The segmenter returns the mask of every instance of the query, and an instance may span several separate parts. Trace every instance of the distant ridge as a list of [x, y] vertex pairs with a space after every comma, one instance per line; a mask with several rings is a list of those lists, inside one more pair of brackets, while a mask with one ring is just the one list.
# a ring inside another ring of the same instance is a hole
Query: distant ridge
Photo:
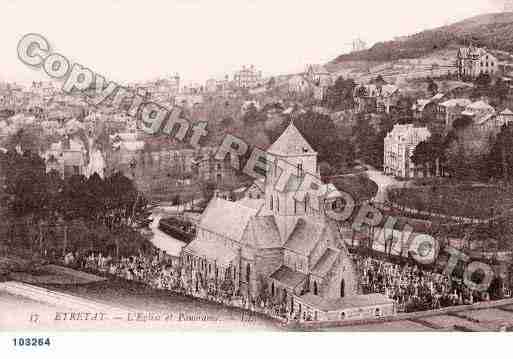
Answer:
[[381, 42], [366, 50], [341, 55], [327, 64], [328, 66], [341, 64], [345, 62], [364, 61], [372, 61], [376, 62], [391, 61], [400, 59], [417, 58], [428, 55], [433, 52], [440, 50], [468, 44], [472, 44], [502, 51], [513, 52], [513, 12], [504, 12], [480, 15], [449, 25], [421, 32], [413, 35], [401, 37], [401, 40]]

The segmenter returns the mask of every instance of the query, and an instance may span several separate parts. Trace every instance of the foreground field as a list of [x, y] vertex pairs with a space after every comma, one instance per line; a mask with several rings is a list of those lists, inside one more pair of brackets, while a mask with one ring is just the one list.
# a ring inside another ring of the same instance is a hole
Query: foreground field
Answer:
[[[14, 295], [7, 290], [11, 283], [18, 288], [23, 287], [21, 282], [5, 282], [4, 289], [0, 288], [0, 331], [33, 329], [34, 330], [122, 330], [161, 329], [166, 330], [249, 331], [258, 330], [273, 331], [282, 329], [277, 323], [263, 316], [248, 313], [242, 310], [183, 296], [174, 295], [168, 292], [154, 290], [143, 285], [119, 280], [110, 280], [84, 285], [48, 285], [39, 288], [41, 293], [38, 300], [36, 287], [29, 286], [31, 300], [22, 295]], [[59, 297], [58, 304], [46, 302], [49, 296]]]
[[[264, 316], [248, 313], [239, 309], [224, 306], [219, 304], [185, 296], [177, 295], [167, 291], [153, 289], [141, 283], [131, 282], [122, 279], [114, 278], [106, 281], [79, 285], [64, 285], [48, 284], [44, 286], [49, 289], [112, 305], [133, 309], [133, 313], [172, 313], [175, 318], [183, 323], [176, 323], [176, 329], [186, 329], [190, 326], [195, 329], [224, 330], [276, 330], [280, 328], [278, 324]], [[175, 329], [171, 324], [167, 329]]]

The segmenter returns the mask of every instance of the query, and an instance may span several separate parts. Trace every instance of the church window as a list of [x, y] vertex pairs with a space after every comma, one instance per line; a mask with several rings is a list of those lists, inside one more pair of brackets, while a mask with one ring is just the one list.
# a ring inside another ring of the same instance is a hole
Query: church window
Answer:
[[294, 214], [297, 214], [297, 201], [294, 197]]
[[342, 312], [341, 315], [341, 320], [345, 320], [346, 316], [345, 312]]
[[271, 295], [274, 296], [275, 294], [275, 289], [274, 282], [272, 282], [271, 287]]
[[345, 281], [343, 278], [341, 281], [340, 293], [340, 297], [343, 298], [345, 297]]
[[276, 208], [279, 213], [280, 208], [279, 203], [279, 198], [277, 195], [276, 200]]
[[297, 175], [298, 177], [302, 177], [303, 173], [303, 167], [302, 163], [298, 163], [297, 166]]
[[314, 281], [314, 295], [318, 295], [318, 286], [316, 281]]
[[251, 268], [249, 263], [247, 263], [246, 269], [246, 273], [247, 281], [249, 284], [250, 278], [250, 276]]
[[273, 197], [271, 194], [270, 201], [270, 209], [273, 210]]

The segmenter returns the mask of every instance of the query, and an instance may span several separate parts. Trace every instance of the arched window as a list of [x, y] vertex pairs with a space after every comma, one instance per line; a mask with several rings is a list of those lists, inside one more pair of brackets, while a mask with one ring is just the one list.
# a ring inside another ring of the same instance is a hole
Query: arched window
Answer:
[[271, 194], [270, 201], [270, 210], [273, 210], [273, 197]]
[[246, 269], [246, 273], [247, 281], [249, 284], [250, 278], [250, 276], [251, 268], [249, 263], [247, 263]]
[[279, 196], [277, 196], [276, 199], [276, 207], [278, 208], [276, 208], [279, 213], [280, 208], [279, 203]]
[[314, 281], [314, 295], [318, 295], [318, 286], [316, 281]]
[[275, 289], [274, 282], [272, 282], [271, 287], [271, 295], [274, 296], [275, 294]]
[[343, 278], [341, 281], [340, 293], [340, 297], [343, 298], [345, 297], [345, 281]]
[[342, 312], [341, 315], [341, 320], [345, 320], [346, 319], [346, 315], [345, 312]]

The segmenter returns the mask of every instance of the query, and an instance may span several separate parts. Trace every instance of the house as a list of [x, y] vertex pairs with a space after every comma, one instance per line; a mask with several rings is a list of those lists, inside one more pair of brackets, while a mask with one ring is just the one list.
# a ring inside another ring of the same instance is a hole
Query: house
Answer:
[[253, 184], [246, 190], [245, 197], [251, 199], [260, 199], [264, 197], [265, 195], [265, 180], [263, 179], [258, 179], [253, 182]]
[[459, 49], [457, 55], [457, 61], [458, 75], [462, 78], [474, 79], [483, 74], [488, 74], [491, 76], [496, 75], [498, 71], [498, 59], [485, 49], [472, 46]]
[[[292, 123], [267, 151], [268, 160], [271, 164], [264, 183], [264, 195], [261, 199], [246, 198], [233, 202], [215, 198], [207, 206], [198, 225], [196, 238], [182, 250], [182, 261], [185, 265], [184, 274], [195, 290], [222, 288], [231, 288], [233, 294], [252, 300], [264, 294], [283, 306], [290, 316], [302, 320], [339, 320], [347, 318], [347, 313], [358, 311], [366, 318], [393, 313], [393, 302], [382, 295], [361, 296], [357, 294], [357, 279], [353, 263], [336, 224], [321, 210], [312, 208], [309, 204], [321, 199], [313, 192], [306, 192], [302, 203], [295, 198], [296, 186], [305, 173], [318, 174], [317, 154]], [[293, 176], [282, 192], [274, 186], [281, 173], [280, 164], [285, 160], [297, 168], [297, 176]]]
[[319, 86], [323, 83], [326, 84], [326, 82], [330, 82], [331, 80], [331, 74], [327, 71], [325, 67], [321, 65], [311, 64], [312, 65], [307, 65], [304, 75], [308, 81], [317, 86]]
[[483, 130], [490, 127], [491, 120], [495, 117], [495, 109], [487, 103], [481, 100], [473, 103], [467, 106], [465, 110], [461, 114], [462, 116], [471, 120], [474, 127]]
[[310, 91], [312, 86], [310, 83], [304, 76], [300, 75], [293, 75], [288, 81], [288, 93], [291, 94], [305, 94]]
[[454, 121], [461, 116], [461, 113], [472, 103], [469, 99], [460, 98], [456, 99], [451, 99], [443, 102], [438, 105], [437, 121], [443, 123], [445, 128], [445, 132], [448, 133], [452, 128]]
[[262, 84], [262, 71], [257, 71], [254, 65], [250, 66], [243, 66], [242, 69], [236, 72], [233, 79], [235, 84], [238, 88], [248, 88], [246, 89], [257, 87]]
[[399, 101], [400, 92], [398, 87], [394, 85], [382, 85], [379, 94], [376, 100], [377, 112], [380, 113], [390, 113], [391, 108], [397, 105], [398, 99]]
[[383, 85], [367, 84], [365, 85], [357, 86], [354, 91], [354, 97], [356, 109], [357, 112], [368, 112], [390, 113], [391, 109], [396, 106], [400, 96], [400, 92], [398, 87], [394, 85], [389, 85], [387, 84]]
[[62, 178], [67, 178], [76, 175], [86, 175], [86, 166], [88, 162], [88, 151], [82, 141], [75, 137], [67, 136], [64, 140], [51, 144], [49, 149], [41, 156], [44, 158], [46, 166], [46, 173], [54, 170], [58, 172]]
[[430, 99], [417, 99], [413, 105], [412, 106], [413, 117], [418, 120], [420, 120], [423, 116], [424, 109], [426, 105], [430, 103]]
[[403, 125], [395, 125], [391, 132], [388, 133], [384, 140], [384, 173], [403, 178], [414, 178], [416, 174], [415, 171], [415, 166], [411, 158], [417, 145], [421, 142], [427, 140], [431, 135], [430, 131], [425, 127], [416, 127], [412, 124], [407, 124]]

